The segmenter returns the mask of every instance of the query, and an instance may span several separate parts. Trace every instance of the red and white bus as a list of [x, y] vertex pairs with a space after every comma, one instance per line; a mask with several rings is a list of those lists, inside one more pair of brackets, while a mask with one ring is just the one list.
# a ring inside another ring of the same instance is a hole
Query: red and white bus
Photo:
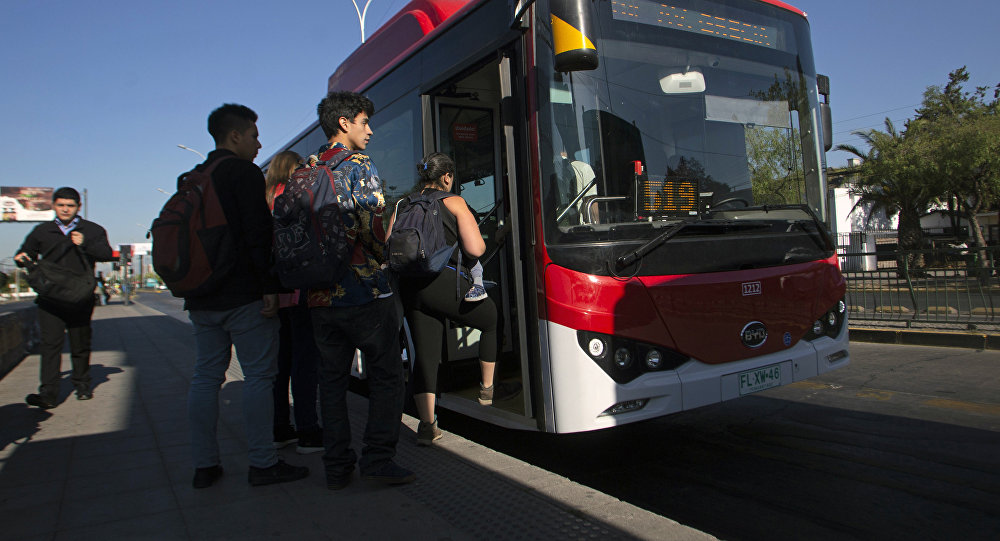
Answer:
[[[328, 89], [361, 91], [375, 101], [374, 135], [366, 152], [373, 157], [391, 202], [415, 186], [415, 163], [429, 151], [453, 155], [457, 165], [456, 189], [478, 211], [487, 245], [484, 267], [504, 330], [499, 369], [504, 380], [520, 382], [524, 391], [518, 398], [489, 407], [478, 406], [477, 330], [451, 327], [441, 370], [441, 407], [507, 427], [562, 433], [601, 429], [687, 410], [812, 377], [849, 364], [844, 281], [829, 234], [824, 133], [829, 134], [828, 81], [815, 73], [806, 13], [777, 0], [540, 0], [515, 4], [500, 0], [413, 0], [346, 59], [328, 80]], [[308, 156], [326, 141], [316, 124], [282, 147]], [[403, 357], [413, 359], [404, 325]]]

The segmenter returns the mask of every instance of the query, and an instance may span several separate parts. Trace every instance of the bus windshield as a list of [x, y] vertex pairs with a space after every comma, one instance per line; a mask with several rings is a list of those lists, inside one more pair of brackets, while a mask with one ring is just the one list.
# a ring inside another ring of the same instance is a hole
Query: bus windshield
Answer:
[[548, 245], [648, 240], [675, 223], [739, 219], [742, 213], [752, 213], [758, 221], [761, 206], [804, 206], [821, 221], [825, 216], [822, 143], [817, 120], [818, 97], [807, 22], [802, 16], [756, 0], [678, 0], [665, 4], [643, 0], [625, 2], [601, 0], [595, 3], [594, 44], [601, 60], [597, 70], [560, 73], [551, 69], [551, 34], [539, 33], [540, 158], [545, 236]]

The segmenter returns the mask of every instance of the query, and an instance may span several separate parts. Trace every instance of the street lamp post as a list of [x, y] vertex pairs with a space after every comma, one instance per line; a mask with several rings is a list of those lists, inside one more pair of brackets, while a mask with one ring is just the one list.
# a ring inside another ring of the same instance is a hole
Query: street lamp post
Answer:
[[177, 147], [194, 153], [200, 156], [203, 160], [206, 159], [205, 155], [194, 149], [178, 143]]
[[372, 0], [367, 0], [364, 6], [363, 11], [360, 9], [356, 0], [352, 0], [352, 4], [353, 3], [359, 18], [360, 27], [361, 33], [361, 39], [362, 45], [365, 41], [365, 19], [367, 12], [367, 10]]

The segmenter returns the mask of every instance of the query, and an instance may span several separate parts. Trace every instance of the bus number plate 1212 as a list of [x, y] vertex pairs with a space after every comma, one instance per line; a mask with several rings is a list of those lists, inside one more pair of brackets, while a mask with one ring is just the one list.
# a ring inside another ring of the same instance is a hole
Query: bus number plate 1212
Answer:
[[745, 395], [781, 385], [781, 368], [780, 364], [772, 365], [744, 372], [738, 374], [739, 388], [739, 395]]

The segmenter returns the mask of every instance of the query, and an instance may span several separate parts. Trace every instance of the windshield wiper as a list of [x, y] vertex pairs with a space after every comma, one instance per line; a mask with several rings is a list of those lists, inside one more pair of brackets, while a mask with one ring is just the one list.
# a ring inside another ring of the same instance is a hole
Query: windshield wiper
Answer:
[[617, 258], [616, 263], [618, 270], [622, 269], [637, 261], [659, 246], [664, 243], [687, 227], [691, 225], [691, 222], [680, 222], [675, 224], [659, 235], [648, 241], [633, 251]]
[[680, 222], [673, 225], [662, 233], [643, 244], [636, 249], [616, 259], [615, 264], [619, 270], [634, 263], [687, 228], [692, 228], [710, 230], [749, 230], [772, 227], [768, 222], [760, 220], [728, 220], [724, 221]]

